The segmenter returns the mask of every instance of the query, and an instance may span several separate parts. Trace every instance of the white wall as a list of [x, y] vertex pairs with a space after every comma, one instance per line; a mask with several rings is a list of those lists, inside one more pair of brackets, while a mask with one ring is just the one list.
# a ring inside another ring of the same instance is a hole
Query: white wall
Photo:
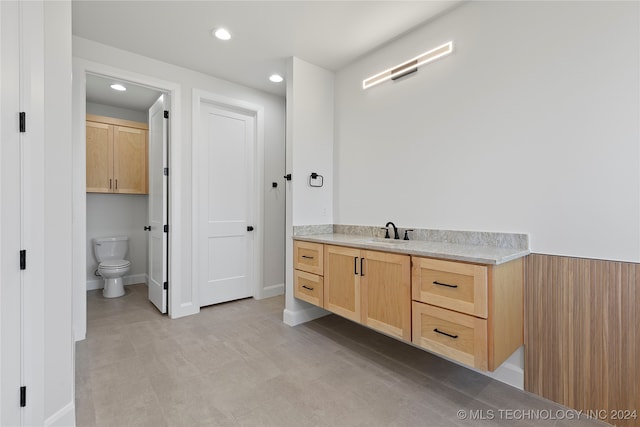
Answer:
[[129, 250], [127, 259], [132, 263], [125, 284], [142, 283], [146, 281], [148, 254], [147, 244], [148, 232], [143, 228], [148, 222], [148, 195], [111, 194], [87, 193], [86, 205], [87, 211], [87, 264], [87, 290], [103, 288], [104, 279], [95, 276], [94, 273], [98, 266], [93, 250], [93, 238], [97, 237], [116, 236], [124, 235], [129, 237]]
[[[288, 61], [287, 74], [287, 152], [286, 156], [287, 173], [292, 173], [292, 181], [287, 183], [286, 256], [286, 293], [285, 310], [283, 316], [285, 324], [294, 325], [327, 314], [323, 310], [294, 298], [293, 293], [293, 257], [292, 234], [294, 225], [316, 225], [333, 223], [333, 105], [334, 77], [333, 73], [292, 56]], [[324, 186], [320, 188], [309, 187], [309, 176], [312, 171], [324, 176]]]
[[[148, 195], [142, 195], [86, 193], [86, 240], [87, 290], [103, 288], [104, 279], [94, 275], [98, 263], [93, 252], [93, 238], [98, 237], [125, 235], [129, 237], [129, 248], [128, 259], [131, 263], [131, 268], [125, 279], [125, 284], [141, 283], [146, 282], [148, 257], [147, 244], [148, 232], [144, 231], [144, 227], [148, 222]], [[132, 110], [95, 103], [86, 102], [86, 113], [146, 123], [148, 112]]]
[[[381, 225], [392, 219], [398, 226], [530, 233], [533, 252], [639, 262], [640, 254], [639, 40], [639, 6], [637, 2], [469, 2], [339, 71], [336, 76], [335, 221], [341, 224]], [[454, 40], [454, 54], [419, 69], [416, 74], [363, 91], [361, 80], [449, 40]]]
[[71, 425], [75, 424], [74, 399], [74, 349], [72, 331], [72, 186], [72, 132], [71, 121], [72, 103], [71, 99], [72, 83], [71, 2], [48, 2], [44, 1], [44, 44], [45, 48], [44, 65], [44, 125], [44, 251], [45, 256], [43, 293], [44, 299], [44, 382], [43, 396], [44, 406], [44, 424], [36, 420], [35, 425]]
[[[334, 74], [324, 69], [297, 58], [292, 58], [293, 66], [291, 79], [293, 87], [287, 94], [287, 113], [291, 118], [290, 134], [286, 138], [291, 141], [292, 166], [291, 171], [292, 175], [293, 225], [333, 224], [333, 104]], [[309, 177], [312, 171], [324, 176], [324, 187], [314, 188], [309, 185]]]
[[[91, 114], [133, 121], [137, 122], [148, 123], [148, 111], [140, 111], [118, 107], [92, 102], [86, 102], [86, 110], [87, 114]], [[158, 97], [161, 95], [158, 92]]]
[[102, 64], [115, 69], [174, 83], [180, 86], [181, 99], [171, 99], [173, 107], [179, 104], [181, 113], [180, 139], [169, 142], [178, 148], [179, 157], [174, 157], [174, 161], [179, 162], [179, 170], [174, 169], [174, 173], [179, 173], [180, 188], [173, 188], [173, 201], [179, 200], [180, 222], [173, 223], [172, 240], [174, 244], [179, 246], [181, 265], [172, 265], [173, 270], [179, 270], [179, 279], [175, 282], [180, 288], [178, 304], [181, 308], [180, 312], [171, 315], [180, 316], [195, 313], [200, 309], [193, 302], [192, 264], [192, 209], [191, 162], [192, 158], [191, 123], [191, 98], [193, 89], [198, 89], [263, 106], [265, 113], [265, 127], [264, 204], [265, 208], [263, 249], [264, 253], [263, 284], [265, 288], [284, 283], [284, 243], [282, 237], [284, 233], [284, 202], [281, 190], [272, 190], [271, 181], [282, 183], [284, 164], [284, 99], [279, 97], [235, 84], [190, 70], [80, 38], [73, 37], [73, 53], [76, 58]]

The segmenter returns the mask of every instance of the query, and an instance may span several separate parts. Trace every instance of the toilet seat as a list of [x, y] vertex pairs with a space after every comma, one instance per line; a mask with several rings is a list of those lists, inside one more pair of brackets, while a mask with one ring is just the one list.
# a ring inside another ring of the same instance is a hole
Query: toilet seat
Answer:
[[131, 266], [130, 265], [130, 261], [126, 260], [107, 260], [109, 261], [104, 261], [99, 264], [99, 268], [102, 269], [108, 270], [113, 269], [118, 269]]

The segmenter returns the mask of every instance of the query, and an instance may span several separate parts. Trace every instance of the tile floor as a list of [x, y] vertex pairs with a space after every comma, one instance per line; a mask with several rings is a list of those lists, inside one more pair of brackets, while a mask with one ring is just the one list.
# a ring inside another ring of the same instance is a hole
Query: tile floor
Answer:
[[[603, 425], [589, 420], [570, 420], [562, 407], [511, 387], [333, 315], [292, 328], [282, 323], [283, 296], [259, 301], [248, 299], [205, 308], [197, 315], [174, 320], [159, 314], [146, 298], [146, 284], [127, 286], [127, 295], [117, 299], [104, 299], [99, 290], [87, 293], [88, 328], [86, 340], [76, 343], [76, 414], [78, 426], [397, 426], [534, 426]], [[458, 416], [458, 411], [465, 415], [467, 420]]]

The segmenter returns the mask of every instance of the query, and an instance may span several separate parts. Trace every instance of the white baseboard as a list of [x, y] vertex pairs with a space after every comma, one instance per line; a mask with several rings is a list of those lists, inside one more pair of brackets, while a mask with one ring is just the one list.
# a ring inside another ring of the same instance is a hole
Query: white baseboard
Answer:
[[[148, 278], [147, 274], [138, 274], [126, 276], [123, 277], [123, 281], [125, 286], [133, 284], [144, 283], [148, 283]], [[104, 289], [104, 279], [97, 277], [95, 279], [87, 280], [86, 285], [86, 289], [87, 291], [99, 289]]]
[[73, 427], [76, 425], [75, 420], [75, 406], [73, 400], [44, 421], [44, 427]]
[[512, 386], [521, 390], [524, 390], [524, 371], [522, 367], [516, 365], [511, 363], [505, 362], [497, 369], [493, 372], [480, 372], [494, 379], [502, 382]]
[[256, 296], [255, 299], [264, 299], [273, 297], [278, 296], [284, 294], [285, 285], [282, 283], [279, 284], [268, 286], [262, 289], [259, 296]]
[[290, 326], [295, 326], [318, 318], [323, 317], [331, 313], [319, 307], [311, 307], [306, 309], [295, 311], [290, 310], [286, 309], [283, 312], [283, 322]]
[[86, 328], [84, 332], [80, 332], [74, 325], [73, 331], [74, 339], [75, 342], [84, 340], [85, 338], [86, 340]]

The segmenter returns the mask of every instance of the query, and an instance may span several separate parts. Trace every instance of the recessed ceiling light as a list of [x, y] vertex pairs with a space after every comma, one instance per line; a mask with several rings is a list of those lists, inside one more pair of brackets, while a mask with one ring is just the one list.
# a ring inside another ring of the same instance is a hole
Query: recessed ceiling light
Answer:
[[279, 83], [283, 81], [283, 77], [277, 74], [274, 74], [269, 77], [270, 82]]
[[227, 30], [223, 28], [220, 28], [212, 30], [212, 35], [221, 40], [229, 40], [231, 37], [231, 35], [228, 30]]
[[114, 90], [119, 91], [126, 91], [127, 89], [126, 87], [120, 84], [113, 84], [109, 86]]

